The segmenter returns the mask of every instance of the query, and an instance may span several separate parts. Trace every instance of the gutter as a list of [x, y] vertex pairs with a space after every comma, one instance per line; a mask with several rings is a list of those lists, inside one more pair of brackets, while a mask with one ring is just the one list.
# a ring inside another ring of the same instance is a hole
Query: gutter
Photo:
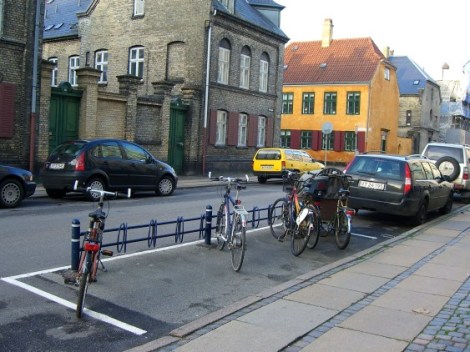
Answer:
[[29, 165], [29, 169], [32, 173], [34, 171], [35, 151], [35, 144], [36, 122], [37, 89], [38, 83], [38, 70], [39, 62], [38, 64], [39, 50], [39, 37], [41, 12], [41, 1], [36, 1], [35, 23], [34, 32], [34, 44], [33, 61], [32, 84], [31, 114], [30, 121], [30, 136]]

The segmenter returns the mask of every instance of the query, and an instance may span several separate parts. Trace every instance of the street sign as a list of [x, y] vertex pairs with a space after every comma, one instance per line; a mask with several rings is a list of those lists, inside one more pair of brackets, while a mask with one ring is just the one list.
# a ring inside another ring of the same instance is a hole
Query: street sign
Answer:
[[323, 134], [327, 134], [327, 135], [331, 134], [333, 130], [333, 126], [331, 122], [325, 122], [322, 126], [322, 132]]

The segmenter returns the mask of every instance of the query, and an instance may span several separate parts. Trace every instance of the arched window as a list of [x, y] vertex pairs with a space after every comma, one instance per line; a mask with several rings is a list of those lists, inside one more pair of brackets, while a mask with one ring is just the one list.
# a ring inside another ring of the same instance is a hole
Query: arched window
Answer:
[[226, 39], [222, 39], [219, 45], [218, 71], [217, 83], [228, 84], [229, 79], [230, 57], [231, 47], [230, 42]]
[[250, 79], [251, 56], [251, 50], [246, 46], [242, 48], [240, 59], [240, 88], [249, 89]]
[[47, 60], [50, 62], [55, 65], [54, 66], [52, 70], [51, 83], [52, 88], [53, 87], [57, 87], [58, 85], [58, 58], [56, 57], [52, 57]]
[[79, 57], [80, 56], [77, 55], [69, 57], [69, 72], [68, 79], [69, 83], [73, 86], [77, 86], [78, 85], [77, 80], [77, 76], [76, 71], [79, 67]]
[[99, 78], [99, 83], [107, 83], [107, 79], [108, 59], [108, 51], [106, 50], [97, 50], [95, 54], [95, 67], [96, 69], [101, 71], [100, 80]]
[[265, 94], [268, 90], [269, 65], [269, 58], [268, 54], [264, 52], [261, 56], [260, 61], [259, 82], [259, 91], [261, 92], [265, 92]]

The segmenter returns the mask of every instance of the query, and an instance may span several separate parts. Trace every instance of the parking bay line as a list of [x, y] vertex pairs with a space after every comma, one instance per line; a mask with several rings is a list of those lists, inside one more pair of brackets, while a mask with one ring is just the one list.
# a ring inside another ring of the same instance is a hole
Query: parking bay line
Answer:
[[352, 233], [351, 231], [351, 235], [358, 237], [362, 237], [370, 239], [375, 239], [376, 241], [377, 237], [373, 236], [369, 236], [356, 233]]

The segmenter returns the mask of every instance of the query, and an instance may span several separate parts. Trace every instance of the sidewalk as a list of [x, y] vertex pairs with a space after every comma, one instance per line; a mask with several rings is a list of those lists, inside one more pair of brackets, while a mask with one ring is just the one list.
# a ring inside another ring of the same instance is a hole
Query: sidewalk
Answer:
[[456, 212], [443, 216], [388, 241], [352, 256], [245, 299], [172, 331], [170, 335], [134, 348], [127, 352], [162, 351], [194, 352], [229, 351], [287, 351], [450, 351], [470, 351], [470, 206], [465, 206]]

